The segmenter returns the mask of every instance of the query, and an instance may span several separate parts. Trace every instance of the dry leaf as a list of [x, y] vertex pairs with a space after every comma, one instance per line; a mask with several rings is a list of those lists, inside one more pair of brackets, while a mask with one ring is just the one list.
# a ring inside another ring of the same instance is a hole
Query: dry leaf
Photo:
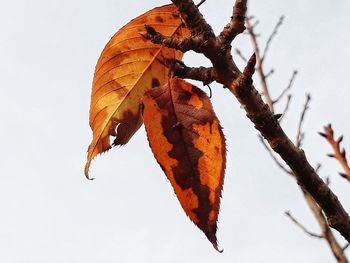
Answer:
[[154, 155], [170, 182], [185, 212], [189, 217], [205, 234], [214, 247], [218, 249], [216, 236], [218, 215], [226, 160], [226, 148], [221, 126], [213, 110], [210, 100], [204, 92], [181, 79], [173, 78], [165, 86], [152, 89], [145, 93], [143, 100], [143, 117], [150, 146]]
[[167, 36], [186, 36], [190, 33], [183, 26], [176, 7], [173, 5], [166, 5], [149, 11], [131, 21], [115, 34], [104, 49], [96, 66], [93, 83], [90, 110], [90, 126], [93, 131], [93, 140], [88, 149], [87, 163], [85, 169], [85, 174], [88, 178], [88, 172], [91, 161], [96, 155], [106, 151], [112, 147], [110, 140], [110, 135], [115, 137], [113, 145], [122, 145], [128, 142], [131, 137], [139, 128], [142, 124], [142, 119], [140, 116], [140, 101], [145, 91], [152, 87], [162, 85], [167, 82], [169, 75], [169, 69], [164, 66], [163, 62], [168, 59], [181, 59], [183, 54], [180, 52], [157, 45], [145, 40], [139, 33], [145, 31], [144, 27], [146, 24], [151, 26], [161, 33]]

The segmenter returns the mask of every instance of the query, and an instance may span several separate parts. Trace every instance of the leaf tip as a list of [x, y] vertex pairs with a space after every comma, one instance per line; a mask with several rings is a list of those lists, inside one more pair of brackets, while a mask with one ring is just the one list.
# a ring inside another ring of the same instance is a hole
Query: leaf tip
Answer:
[[215, 228], [211, 228], [204, 230], [202, 228], [202, 230], [205, 234], [207, 238], [211, 243], [213, 245], [214, 249], [220, 253], [224, 252], [223, 251], [223, 249], [220, 249], [217, 242], [216, 231], [217, 229], [215, 225]]
[[223, 253], [224, 249], [220, 249], [218, 246], [217, 242], [215, 241], [216, 242], [212, 242], [212, 244], [215, 250], [219, 252], [219, 253]]
[[90, 180], [90, 181], [94, 180], [94, 178], [90, 178], [89, 175], [89, 169], [91, 161], [92, 160], [88, 160], [85, 166], [84, 172], [86, 179]]

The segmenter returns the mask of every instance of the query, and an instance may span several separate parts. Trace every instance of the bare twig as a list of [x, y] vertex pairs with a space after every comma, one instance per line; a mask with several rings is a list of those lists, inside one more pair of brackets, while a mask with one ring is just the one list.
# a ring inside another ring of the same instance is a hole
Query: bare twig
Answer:
[[294, 174], [282, 164], [277, 158], [274, 154], [273, 152], [268, 146], [265, 142], [262, 136], [258, 135], [260, 136], [258, 136], [261, 142], [271, 157], [279, 168], [281, 169], [286, 173], [290, 175]]
[[267, 79], [268, 78], [272, 75], [273, 75], [274, 71], [275, 73], [274, 69], [272, 69], [266, 74], [265, 78]]
[[335, 152], [331, 154], [328, 154], [329, 157], [334, 158], [340, 163], [344, 171], [339, 173], [342, 177], [346, 179], [350, 182], [350, 169], [346, 156], [346, 152], [344, 148], [342, 149], [340, 145], [343, 139], [343, 138], [342, 134], [336, 141], [334, 138], [334, 131], [330, 123], [329, 125], [325, 126], [324, 129], [324, 133], [318, 133], [327, 140]]
[[298, 73], [298, 71], [296, 70], [294, 70], [291, 78], [288, 85], [287, 86], [281, 93], [273, 102], [273, 104], [278, 103], [283, 97], [292, 87], [296, 77]]
[[317, 234], [313, 233], [310, 231], [304, 226], [299, 222], [298, 222], [296, 218], [294, 218], [290, 212], [291, 211], [287, 211], [286, 210], [285, 215], [290, 218], [290, 220], [294, 223], [302, 230], [307, 234], [312, 237], [318, 238], [320, 239], [325, 237], [322, 235]]
[[318, 163], [315, 168], [315, 171], [318, 173], [320, 170], [322, 166], [322, 164]]
[[[252, 24], [252, 27], [255, 28], [261, 23], [259, 22], [261, 21], [257, 20], [253, 23], [255, 24]], [[259, 35], [260, 34], [256, 34], [257, 38]]]
[[272, 41], [277, 34], [279, 28], [283, 23], [285, 17], [283, 16], [281, 16], [278, 21], [273, 30], [266, 43], [264, 51], [262, 54], [262, 61], [264, 61], [266, 57], [267, 53], [272, 42]]
[[261, 56], [259, 47], [257, 39], [257, 37], [254, 31], [254, 27], [251, 23], [251, 19], [246, 19], [247, 28], [253, 47], [256, 58], [256, 66], [262, 87], [262, 94], [264, 98], [266, 103], [271, 111], [274, 112], [273, 100], [271, 98], [267, 84], [266, 75], [264, 72], [262, 56]]
[[235, 48], [235, 51], [238, 56], [245, 62], [249, 61], [247, 59], [238, 48]]
[[290, 104], [292, 99], [292, 95], [288, 95], [286, 104], [282, 114], [282, 116], [279, 121], [281, 123], [282, 121], [285, 117], [287, 112], [288, 112]]
[[298, 126], [296, 141], [296, 145], [298, 148], [301, 147], [303, 139], [304, 139], [304, 134], [302, 131], [302, 125], [305, 119], [305, 117], [306, 113], [309, 108], [309, 104], [311, 100], [311, 98], [310, 94], [307, 94], [306, 97], [306, 101], [303, 108], [300, 118]]

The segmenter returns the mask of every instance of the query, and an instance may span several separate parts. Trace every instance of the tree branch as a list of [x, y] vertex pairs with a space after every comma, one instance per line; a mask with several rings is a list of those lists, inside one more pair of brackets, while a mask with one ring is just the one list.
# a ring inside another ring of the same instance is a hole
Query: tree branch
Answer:
[[326, 214], [329, 225], [337, 230], [349, 241], [350, 239], [350, 220], [349, 216], [339, 201], [337, 197], [316, 173], [307, 160], [304, 152], [292, 143], [273, 116], [267, 105], [263, 102], [259, 94], [252, 85], [252, 81], [251, 76], [254, 71], [255, 61], [255, 56], [253, 55], [248, 64], [243, 74], [236, 80], [229, 84], [226, 84], [234, 94], [243, 106], [247, 113], [248, 118], [254, 123], [256, 128], [268, 142], [273, 150], [281, 156], [295, 174], [298, 184], [313, 197]]
[[[240, 103], [246, 112], [248, 118], [254, 123], [255, 127], [266, 140], [272, 149], [281, 156], [293, 172], [298, 183], [304, 191], [308, 192], [326, 214], [329, 225], [337, 230], [350, 242], [350, 220], [349, 216], [336, 196], [317, 174], [307, 160], [303, 151], [294, 145], [284, 132], [269, 107], [263, 101], [260, 95], [253, 85], [252, 76], [254, 72], [257, 58], [255, 54], [250, 58], [242, 74], [233, 61], [231, 54], [231, 46], [223, 44], [219, 38], [214, 38], [212, 29], [206, 22], [195, 5], [192, 0], [171, 0], [178, 8], [187, 26], [191, 31], [193, 35], [200, 34], [205, 34], [207, 37], [204, 43], [202, 43], [202, 52], [206, 57], [210, 59], [217, 74], [217, 82], [221, 83], [231, 91]], [[243, 3], [247, 1], [236, 0], [236, 4]]]
[[[333, 234], [321, 209], [317, 204], [310, 194], [301, 188], [305, 199], [309, 207], [320, 226], [321, 227], [324, 239], [326, 240], [334, 256], [339, 263], [349, 263], [344, 253], [344, 249], [340, 246]], [[291, 175], [296, 179], [296, 175], [285, 168], [275, 156], [270, 148], [269, 149], [261, 136], [259, 136], [264, 146], [268, 151], [272, 158], [275, 162], [286, 174]], [[283, 97], [291, 88], [297, 73], [295, 70], [290, 80], [289, 84], [285, 90], [283, 90], [281, 94], [273, 103], [274, 104], [281, 100]], [[288, 95], [286, 105], [282, 115], [278, 122], [281, 122], [285, 116], [289, 108], [290, 103], [293, 95]], [[257, 72], [261, 75], [262, 85], [267, 86], [266, 80], [268, 76], [264, 74], [263, 70]], [[258, 47], [254, 49], [259, 51], [259, 47], [257, 46], [256, 33], [251, 34], [251, 39], [253, 43], [253, 47]], [[303, 113], [300, 122], [299, 127], [298, 138], [301, 138], [301, 124], [303, 121], [305, 113]], [[321, 166], [322, 165], [318, 164], [315, 170], [317, 174]], [[329, 181], [330, 180], [326, 179], [326, 184], [329, 185]], [[256, 23], [250, 28], [254, 28]], [[268, 39], [272, 39], [273, 35]], [[303, 112], [306, 111], [305, 106]], [[299, 145], [302, 144], [300, 140]], [[277, 32], [277, 29], [273, 31]], [[271, 40], [267, 41], [271, 43]], [[267, 43], [267, 48], [269, 45]], [[263, 53], [266, 54], [266, 52]]]

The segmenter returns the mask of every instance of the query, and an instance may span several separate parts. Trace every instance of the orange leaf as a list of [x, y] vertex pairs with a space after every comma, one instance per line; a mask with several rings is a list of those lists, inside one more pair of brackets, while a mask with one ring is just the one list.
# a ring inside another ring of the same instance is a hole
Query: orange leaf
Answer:
[[221, 127], [212, 107], [210, 100], [204, 92], [181, 79], [173, 78], [166, 85], [152, 89], [145, 93], [143, 100], [143, 118], [152, 152], [168, 178], [185, 212], [189, 217], [205, 234], [214, 247], [218, 250], [216, 236], [218, 215], [226, 161], [226, 149], [224, 136]]
[[[139, 128], [142, 124], [142, 119], [140, 116], [140, 102], [144, 92], [153, 87], [165, 84], [169, 78], [169, 69], [162, 64], [166, 59], [181, 59], [183, 54], [180, 52], [154, 44], [146, 40], [139, 33], [145, 31], [145, 24], [152, 26], [161, 33], [167, 36], [187, 36], [190, 32], [185, 29], [179, 16], [177, 9], [174, 5], [166, 5], [149, 11], [131, 21], [116, 33], [105, 47], [96, 66], [93, 83], [90, 110], [90, 126], [93, 131], [93, 139], [91, 144], [88, 149], [87, 163], [85, 167], [85, 174], [88, 178], [88, 172], [91, 161], [96, 155], [106, 151], [115, 145], [122, 145], [127, 143], [132, 136]], [[113, 144], [111, 146], [110, 136], [115, 136]]]

